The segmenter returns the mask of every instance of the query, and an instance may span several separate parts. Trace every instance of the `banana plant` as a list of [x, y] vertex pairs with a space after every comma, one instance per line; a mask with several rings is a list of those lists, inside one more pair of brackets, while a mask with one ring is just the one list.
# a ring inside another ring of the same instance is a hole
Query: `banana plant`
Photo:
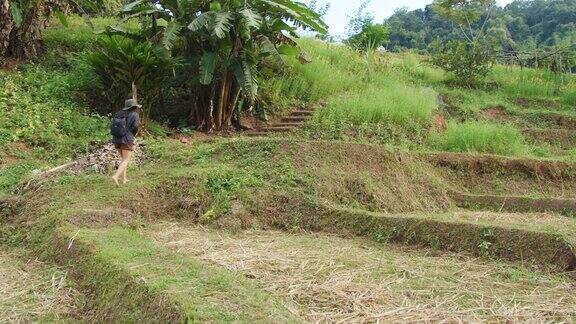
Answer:
[[[300, 51], [293, 39], [297, 37], [297, 28], [314, 30], [320, 33], [326, 33], [327, 27], [320, 15], [301, 3], [290, 0], [160, 0], [152, 1], [136, 0], [126, 5], [122, 10], [120, 24], [108, 28], [108, 33], [119, 33], [129, 37], [146, 37], [171, 55], [183, 57], [192, 68], [190, 72], [192, 106], [190, 110], [190, 118], [197, 128], [204, 131], [220, 130], [231, 126], [240, 106], [244, 103], [250, 106], [254, 103], [258, 90], [258, 78], [259, 68], [264, 61], [271, 60], [282, 61], [284, 55], [301, 55]], [[121, 28], [122, 23], [135, 17], [147, 22], [139, 35], [130, 34]]]
[[83, 6], [95, 6], [102, 5], [103, 0], [86, 0], [79, 3], [73, 0], [0, 0], [0, 59], [8, 57], [19, 59], [29, 59], [34, 58], [40, 54], [42, 47], [42, 32], [47, 26], [52, 15], [56, 15], [66, 26], [66, 14], [72, 11], [83, 12]]

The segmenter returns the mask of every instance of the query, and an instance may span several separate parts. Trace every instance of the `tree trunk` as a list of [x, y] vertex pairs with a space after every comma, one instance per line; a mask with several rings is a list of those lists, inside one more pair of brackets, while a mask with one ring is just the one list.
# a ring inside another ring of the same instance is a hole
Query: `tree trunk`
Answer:
[[189, 115], [189, 119], [196, 127], [200, 131], [209, 132], [215, 130], [221, 130], [230, 126], [240, 100], [241, 88], [231, 73], [225, 73], [220, 81], [216, 82], [211, 86], [199, 86], [192, 90], [194, 94]]
[[20, 26], [16, 26], [12, 18], [12, 14], [10, 10], [9, 0], [0, 0], [0, 57], [9, 57], [17, 59], [31, 59], [36, 57], [43, 51], [42, 34], [43, 30], [47, 28], [49, 24], [49, 19], [54, 9], [57, 8], [65, 13], [71, 9], [61, 0], [40, 0], [32, 3], [28, 8], [24, 8], [23, 17]]
[[0, 0], [0, 58], [4, 56], [7, 50], [9, 43], [9, 37], [11, 33], [14, 26], [10, 9], [10, 5], [8, 0]]

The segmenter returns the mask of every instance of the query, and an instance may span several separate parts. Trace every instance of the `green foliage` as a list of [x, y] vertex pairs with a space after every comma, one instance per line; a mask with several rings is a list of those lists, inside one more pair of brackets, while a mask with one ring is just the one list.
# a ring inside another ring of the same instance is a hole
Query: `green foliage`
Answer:
[[340, 121], [354, 125], [364, 124], [393, 123], [399, 125], [405, 125], [413, 122], [424, 124], [430, 120], [433, 112], [436, 108], [436, 93], [431, 89], [420, 89], [405, 85], [395, 81], [391, 80], [378, 87], [372, 87], [368, 89], [352, 95], [345, 95], [330, 102], [327, 107], [319, 111], [317, 117], [319, 121], [326, 120]]
[[[282, 62], [281, 54], [302, 55], [291, 38], [285, 35], [297, 37], [296, 28], [311, 29], [324, 34], [327, 28], [320, 15], [302, 3], [288, 0], [213, 1], [207, 6], [205, 2], [198, 1], [189, 3], [182, 0], [172, 1], [162, 0], [155, 4], [137, 0], [124, 6], [122, 14], [124, 21], [134, 18], [149, 17], [153, 22], [151, 26], [143, 24], [141, 32], [133, 36], [153, 40], [160, 39], [165, 48], [175, 57], [183, 57], [188, 68], [181, 72], [190, 84], [192, 101], [189, 116], [197, 129], [207, 131], [229, 127], [241, 106], [253, 106], [258, 92], [258, 73], [263, 65], [271, 58], [278, 62]], [[126, 33], [115, 27], [110, 27], [108, 32]], [[166, 26], [157, 23], [158, 18], [168, 22]], [[174, 46], [179, 43], [187, 46]]]
[[301, 39], [298, 43], [311, 58], [311, 63], [301, 64], [295, 59], [287, 59], [288, 66], [283, 73], [279, 74], [275, 71], [268, 71], [262, 81], [260, 98], [269, 109], [279, 108], [318, 101], [339, 93], [359, 89], [363, 86], [364, 62], [357, 52], [353, 51], [342, 45], [324, 43], [313, 39]]
[[382, 46], [386, 45], [389, 40], [389, 35], [390, 31], [385, 25], [379, 24], [370, 24], [365, 26], [358, 34], [352, 36], [347, 40], [347, 44], [356, 49], [361, 50], [373, 50], [377, 49]]
[[521, 155], [527, 153], [522, 134], [513, 126], [511, 125], [472, 121], [463, 123], [449, 122], [447, 131], [440, 133], [432, 133], [429, 138], [430, 146], [435, 149], [446, 151], [459, 152], [469, 152], [488, 153], [504, 155]]
[[168, 74], [170, 62], [158, 56], [154, 50], [152, 43], [136, 41], [122, 36], [104, 37], [98, 42], [99, 50], [88, 56], [87, 60], [96, 74], [99, 78], [101, 89], [105, 95], [110, 105], [109, 113], [121, 108], [125, 99], [130, 97], [132, 90], [132, 84], [136, 85], [138, 92], [138, 99], [143, 105], [143, 119], [147, 120], [152, 110], [161, 98], [164, 90], [163, 86]]
[[565, 93], [562, 97], [563, 102], [568, 105], [576, 106], [576, 90], [573, 91]]
[[487, 76], [495, 62], [495, 56], [490, 47], [480, 41], [469, 42], [459, 41], [450, 41], [447, 45], [443, 45], [438, 38], [433, 45], [433, 53], [431, 59], [431, 63], [438, 67], [443, 69], [453, 74], [457, 83], [464, 85], [473, 86], [477, 85]]
[[65, 0], [59, 1], [37, 0], [13, 0], [9, 1], [4, 1], [0, 7], [0, 17], [2, 21], [0, 25], [0, 59], [7, 57], [19, 59], [30, 59], [35, 58], [43, 52], [42, 32], [48, 25], [46, 22], [54, 15], [60, 20], [62, 24], [67, 25], [68, 23], [65, 13], [74, 10], [83, 11], [83, 7], [100, 6], [103, 4], [103, 0], [83, 0], [79, 1]]
[[468, 27], [475, 22], [481, 19], [481, 18], [489, 9], [495, 5], [495, 0], [435, 0], [432, 6], [439, 15], [455, 23], [459, 26], [463, 26]]
[[501, 85], [501, 91], [511, 98], [554, 98], [561, 94], [567, 95], [576, 88], [576, 80], [569, 75], [558, 74], [547, 70], [512, 67], [496, 66], [489, 77]]
[[[505, 53], [507, 58], [515, 58], [525, 56], [530, 59], [535, 54], [540, 57], [549, 54], [561, 45], [576, 44], [576, 34], [573, 27], [576, 22], [576, 1], [570, 0], [534, 0], [530, 1], [516, 0], [503, 7], [494, 6], [490, 11], [490, 19], [485, 25], [477, 23], [470, 26], [473, 34], [478, 34], [482, 28], [487, 32], [500, 35], [503, 41], [498, 48]], [[446, 0], [440, 2], [444, 8], [430, 5], [425, 8], [412, 11], [405, 9], [399, 9], [389, 18], [384, 23], [389, 26], [391, 31], [389, 48], [393, 51], [401, 51], [405, 49], [412, 49], [422, 52], [428, 52], [428, 46], [435, 38], [440, 38], [444, 44], [452, 40], [461, 40], [463, 36], [461, 26], [468, 26], [467, 21], [453, 24], [445, 19], [450, 18], [450, 14], [442, 16], [438, 12], [447, 11], [451, 14], [453, 5], [462, 6], [468, 4], [476, 3], [480, 1], [456, 1]], [[477, 14], [472, 11], [468, 19], [478, 18]], [[471, 30], [466, 30], [469, 35]], [[573, 62], [572, 69], [576, 66]], [[539, 66], [543, 66], [541, 61]], [[529, 65], [534, 66], [533, 62]]]

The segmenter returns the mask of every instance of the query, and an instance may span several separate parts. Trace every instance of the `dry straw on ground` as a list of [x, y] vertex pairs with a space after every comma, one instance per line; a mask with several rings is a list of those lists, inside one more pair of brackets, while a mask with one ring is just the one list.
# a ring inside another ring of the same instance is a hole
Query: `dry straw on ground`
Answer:
[[175, 224], [164, 224], [151, 234], [155, 240], [184, 255], [196, 257], [208, 263], [224, 267], [254, 280], [265, 289], [281, 298], [292, 312], [307, 322], [331, 323], [350, 322], [429, 321], [433, 322], [490, 321], [546, 321], [565, 320], [569, 322], [576, 317], [575, 283], [563, 277], [536, 273], [517, 267], [450, 254], [437, 254], [430, 251], [415, 251], [393, 246], [380, 245], [360, 239], [344, 239], [335, 236], [252, 231], [238, 234], [198, 228], [185, 228]]
[[67, 283], [68, 278], [65, 272], [49, 268], [44, 264], [36, 260], [23, 261], [20, 255], [9, 253], [0, 249], [0, 323], [18, 323], [62, 321], [75, 311], [74, 305], [78, 294], [75, 290], [71, 289]]

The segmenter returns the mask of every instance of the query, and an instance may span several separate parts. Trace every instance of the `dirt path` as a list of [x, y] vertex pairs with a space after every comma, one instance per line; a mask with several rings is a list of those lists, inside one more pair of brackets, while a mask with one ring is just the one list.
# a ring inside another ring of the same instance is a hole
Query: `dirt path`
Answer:
[[576, 298], [572, 293], [576, 286], [575, 282], [564, 277], [528, 271], [514, 266], [475, 259], [461, 255], [440, 253], [429, 250], [416, 251], [389, 245], [381, 245], [360, 239], [350, 240], [328, 235], [289, 234], [281, 232], [252, 231], [239, 234], [199, 228], [189, 228], [174, 224], [162, 224], [148, 234], [158, 243], [184, 255], [191, 256], [242, 274], [258, 282], [262, 288], [279, 296], [290, 310], [307, 322], [444, 321], [533, 321], [566, 320], [576, 317]]
[[19, 253], [7, 251], [0, 246], [0, 323], [54, 322], [68, 320], [76, 311], [75, 303], [79, 293], [69, 286], [66, 272], [48, 266], [36, 260], [27, 260]]

